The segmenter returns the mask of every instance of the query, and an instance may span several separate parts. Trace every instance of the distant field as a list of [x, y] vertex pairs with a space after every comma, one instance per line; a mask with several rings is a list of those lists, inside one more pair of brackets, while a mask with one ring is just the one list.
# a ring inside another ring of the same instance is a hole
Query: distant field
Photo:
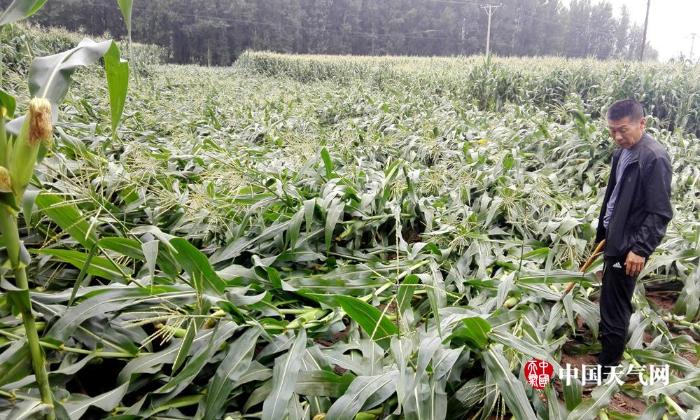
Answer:
[[[700, 180], [700, 71], [688, 66], [545, 59], [496, 59], [488, 66], [481, 58], [395, 58], [290, 56], [249, 51], [231, 69], [151, 64], [138, 57], [118, 141], [111, 141], [107, 96], [99, 67], [84, 71], [61, 110], [55, 149], [41, 164], [39, 182], [55, 201], [36, 209], [24, 240], [32, 255], [29, 277], [37, 283], [32, 298], [47, 340], [57, 340], [64, 348], [47, 347], [53, 381], [65, 391], [56, 398], [74, 416], [134, 415], [153, 418], [254, 418], [375, 419], [490, 418], [498, 415], [552, 419], [625, 418], [667, 412], [670, 418], [691, 418], [700, 411]], [[558, 364], [593, 364], [589, 354], [597, 352], [599, 261], [585, 274], [576, 273], [590, 253], [613, 147], [601, 115], [612, 101], [631, 95], [643, 101], [652, 115], [650, 131], [672, 156], [674, 217], [665, 239], [639, 278], [625, 365], [671, 364], [671, 385], [610, 384], [585, 393], [578, 383], [545, 391], [550, 403], [542, 403], [523, 375], [523, 363], [536, 356]], [[0, 298], [0, 363], [20, 337], [21, 322], [7, 310], [6, 297]], [[8, 414], [18, 402], [37, 397], [27, 376], [0, 387], [0, 413]], [[4, 46], [3, 88], [26, 98], [24, 64]], [[87, 274], [73, 304], [67, 302], [82, 267]], [[55, 214], [58, 208], [81, 216], [69, 223]], [[105, 413], [96, 397], [108, 394], [114, 403]], [[564, 300], [559, 300], [568, 281], [580, 284]], [[84, 246], [86, 230], [96, 245], [92, 251]], [[50, 41], [40, 40], [34, 49], [50, 49]]]
[[569, 102], [574, 102], [584, 111], [597, 116], [612, 102], [621, 98], [631, 97], [643, 102], [648, 113], [659, 119], [667, 129], [681, 128], [690, 133], [700, 134], [700, 67], [683, 64], [667, 64], [551, 58], [495, 58], [490, 65], [485, 65], [483, 57], [475, 56], [458, 58], [315, 56], [299, 55], [295, 56], [270, 53], [245, 53], [238, 59], [237, 66], [261, 74], [272, 76], [285, 76], [303, 82], [329, 79], [348, 82], [361, 78], [380, 88], [404, 85], [423, 90], [424, 94], [439, 93], [452, 98], [471, 102], [483, 110], [501, 110], [505, 103], [531, 104], [549, 110], [555, 109]]

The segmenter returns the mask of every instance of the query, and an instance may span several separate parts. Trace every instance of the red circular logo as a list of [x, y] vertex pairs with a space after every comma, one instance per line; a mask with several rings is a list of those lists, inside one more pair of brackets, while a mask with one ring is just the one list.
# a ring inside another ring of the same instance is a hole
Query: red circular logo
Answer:
[[543, 390], [550, 381], [553, 375], [554, 371], [552, 364], [546, 361], [536, 359], [532, 359], [524, 364], [523, 371], [527, 383], [536, 389]]

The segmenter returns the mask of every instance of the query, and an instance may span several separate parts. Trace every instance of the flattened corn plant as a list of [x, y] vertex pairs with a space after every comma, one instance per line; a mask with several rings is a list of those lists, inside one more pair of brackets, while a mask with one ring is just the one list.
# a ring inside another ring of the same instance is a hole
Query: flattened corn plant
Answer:
[[[589, 255], [612, 150], [602, 122], [586, 113], [592, 99], [573, 89], [563, 102], [546, 107], [502, 97], [498, 111], [482, 108], [477, 97], [463, 101], [437, 80], [410, 73], [424, 61], [401, 59], [402, 80], [387, 72], [380, 82], [354, 70], [370, 59], [304, 58], [308, 78], [288, 77], [300, 58], [250, 54], [247, 59], [266, 60], [266, 69], [206, 69], [188, 66], [153, 66], [127, 100], [122, 127], [114, 140], [96, 74], [86, 73], [77, 81], [82, 98], [66, 100], [53, 151], [40, 163], [35, 183], [43, 187], [22, 237], [32, 259], [27, 268], [33, 287], [30, 296], [58, 410], [72, 418], [438, 419], [503, 417], [556, 419], [629, 418], [608, 406], [618, 392], [642, 401], [647, 418], [693, 418], [700, 410], [698, 354], [700, 274], [700, 143], [693, 135], [652, 124], [652, 133], [669, 149], [674, 165], [673, 201], [676, 213], [667, 237], [640, 277], [624, 365], [670, 364], [670, 384], [611, 383], [584, 394], [580, 382], [545, 388], [546, 403], [525, 383], [522, 364], [533, 357], [544, 358], [559, 368], [565, 356], [599, 351], [596, 264], [587, 273], [577, 273], [578, 264]], [[9, 381], [0, 381], [0, 408], [9, 419], [39, 400], [35, 380], [26, 368]], [[4, 298], [0, 298], [0, 367], [7, 369], [26, 332]], [[678, 298], [671, 308], [661, 307], [648, 294], [654, 288]], [[436, 73], [448, 75], [465, 61], [440, 60]], [[540, 62], [513, 60], [506, 68], [541, 66]], [[566, 282], [578, 283], [572, 293], [561, 299]], [[476, 61], [468, 61], [468, 71], [480, 71]]]

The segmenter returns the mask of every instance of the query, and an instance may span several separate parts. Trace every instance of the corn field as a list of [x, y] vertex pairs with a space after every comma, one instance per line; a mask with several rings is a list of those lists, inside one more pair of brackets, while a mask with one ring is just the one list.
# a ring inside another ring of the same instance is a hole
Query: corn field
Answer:
[[[700, 72], [692, 66], [542, 59], [429, 58], [313, 57], [247, 52], [232, 69], [149, 64], [136, 57], [120, 125], [115, 124], [101, 65], [80, 68], [58, 112], [52, 142], [24, 193], [34, 204], [15, 203], [32, 312], [18, 312], [6, 253], [0, 300], [0, 418], [30, 418], [47, 413], [26, 347], [25, 318], [34, 318], [57, 418], [166, 419], [595, 419], [694, 419], [700, 417], [700, 107]], [[579, 380], [553, 382], [541, 393], [527, 384], [522, 365], [535, 356], [555, 365], [594, 363], [589, 356], [601, 350], [597, 337], [600, 258], [583, 274], [577, 269], [591, 253], [613, 147], [603, 115], [608, 104], [627, 95], [641, 99], [650, 115], [649, 132], [666, 147], [673, 161], [673, 218], [664, 241], [639, 276], [623, 366], [670, 365], [669, 383], [645, 383], [641, 377], [584, 390]], [[29, 102], [27, 49], [57, 53], [40, 29], [15, 25], [0, 32], [3, 57], [2, 88], [17, 99], [16, 115], [23, 115]], [[562, 300], [568, 282], [577, 284]]]

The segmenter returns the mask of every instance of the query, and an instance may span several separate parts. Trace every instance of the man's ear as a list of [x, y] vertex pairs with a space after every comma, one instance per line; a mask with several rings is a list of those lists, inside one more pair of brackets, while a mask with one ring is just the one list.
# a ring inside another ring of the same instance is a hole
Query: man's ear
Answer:
[[645, 129], [646, 127], [646, 118], [644, 117], [642, 117], [640, 121], [640, 125], [642, 129]]

